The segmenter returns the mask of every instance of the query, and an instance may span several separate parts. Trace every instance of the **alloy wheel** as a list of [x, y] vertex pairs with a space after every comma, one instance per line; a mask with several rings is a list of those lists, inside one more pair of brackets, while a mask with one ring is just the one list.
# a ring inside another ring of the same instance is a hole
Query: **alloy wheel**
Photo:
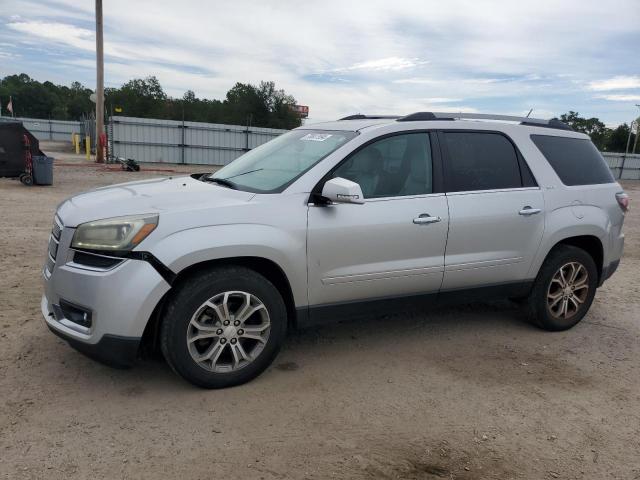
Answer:
[[268, 340], [271, 326], [268, 310], [262, 301], [254, 295], [241, 291], [228, 291], [219, 294], [204, 302], [193, 315], [188, 326], [186, 339], [189, 352], [193, 360], [202, 368], [217, 373], [226, 373], [236, 371], [248, 365], [260, 355]]
[[561, 266], [553, 276], [549, 285], [547, 293], [547, 306], [552, 316], [559, 319], [569, 319], [579, 312], [582, 306], [587, 299], [589, 291], [589, 276], [586, 268], [580, 262], [570, 262]]

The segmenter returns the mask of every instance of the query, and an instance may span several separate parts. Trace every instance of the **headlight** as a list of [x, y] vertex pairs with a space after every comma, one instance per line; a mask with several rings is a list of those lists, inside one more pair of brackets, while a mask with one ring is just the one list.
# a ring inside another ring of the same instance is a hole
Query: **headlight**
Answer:
[[72, 243], [72, 248], [112, 251], [129, 251], [145, 239], [158, 225], [158, 215], [138, 215], [136, 216], [127, 216], [95, 221], [82, 224], [77, 227]]

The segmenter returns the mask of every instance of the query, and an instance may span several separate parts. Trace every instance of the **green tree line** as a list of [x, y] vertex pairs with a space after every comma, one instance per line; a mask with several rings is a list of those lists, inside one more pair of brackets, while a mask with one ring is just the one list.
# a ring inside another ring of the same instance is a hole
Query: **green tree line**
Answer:
[[[249, 124], [260, 127], [291, 129], [300, 125], [300, 119], [291, 107], [296, 104], [295, 98], [275, 86], [274, 81], [262, 82], [258, 85], [237, 83], [228, 91], [224, 100], [200, 99], [189, 89], [182, 98], [174, 98], [166, 94], [157, 78], [152, 76], [142, 79], [134, 79], [117, 88], [105, 88], [105, 107], [108, 114], [113, 107], [115, 114], [137, 117], [192, 121], [244, 125]], [[4, 115], [9, 114], [6, 110], [10, 95], [16, 116], [65, 120], [77, 120], [93, 111], [94, 105], [89, 98], [92, 90], [75, 81], [68, 87], [47, 81], [42, 83], [23, 73], [0, 78], [0, 99]]]
[[[561, 115], [559, 119], [571, 127], [576, 131], [588, 134], [595, 145], [600, 151], [619, 152], [625, 152], [629, 136], [630, 126], [625, 123], [620, 125], [615, 128], [609, 128], [601, 121], [596, 117], [588, 118], [580, 117], [578, 112], [571, 111]], [[634, 146], [635, 134], [631, 133], [630, 149]]]
[[[152, 76], [142, 79], [133, 79], [118, 88], [105, 88], [105, 101], [107, 112], [115, 108], [116, 114], [137, 117], [194, 121], [290, 129], [300, 125], [300, 119], [290, 108], [296, 104], [295, 98], [284, 91], [276, 88], [274, 82], [262, 82], [258, 85], [236, 83], [227, 93], [223, 100], [198, 98], [190, 89], [180, 98], [173, 98], [166, 94], [157, 78]], [[94, 105], [89, 98], [92, 90], [75, 81], [70, 86], [58, 85], [48, 81], [41, 83], [24, 74], [6, 76], [0, 80], [0, 100], [5, 116], [9, 97], [13, 97], [13, 105], [16, 116], [70, 120], [77, 120], [93, 111]], [[571, 126], [574, 130], [588, 134], [599, 150], [614, 152], [625, 152], [630, 127], [626, 123], [610, 129], [597, 118], [583, 118], [578, 112], [570, 111], [560, 116], [560, 120]], [[632, 133], [631, 140], [632, 146], [636, 137]]]

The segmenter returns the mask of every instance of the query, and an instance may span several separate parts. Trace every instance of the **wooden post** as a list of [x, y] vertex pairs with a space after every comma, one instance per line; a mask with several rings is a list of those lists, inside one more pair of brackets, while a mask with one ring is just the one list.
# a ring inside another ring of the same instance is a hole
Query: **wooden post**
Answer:
[[104, 131], [104, 67], [103, 44], [103, 25], [102, 0], [96, 0], [95, 6], [96, 12], [96, 45], [97, 75], [96, 98], [96, 163], [104, 163], [104, 151], [100, 144], [100, 138]]

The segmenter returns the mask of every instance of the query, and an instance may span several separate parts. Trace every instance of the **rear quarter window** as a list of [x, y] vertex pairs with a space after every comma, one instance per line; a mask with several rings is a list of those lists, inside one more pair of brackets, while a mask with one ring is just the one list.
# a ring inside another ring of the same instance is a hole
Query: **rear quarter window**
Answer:
[[531, 139], [547, 160], [561, 180], [565, 185], [572, 186], [614, 183], [615, 181], [608, 166], [600, 153], [590, 140], [586, 139], [541, 135], [531, 135]]

